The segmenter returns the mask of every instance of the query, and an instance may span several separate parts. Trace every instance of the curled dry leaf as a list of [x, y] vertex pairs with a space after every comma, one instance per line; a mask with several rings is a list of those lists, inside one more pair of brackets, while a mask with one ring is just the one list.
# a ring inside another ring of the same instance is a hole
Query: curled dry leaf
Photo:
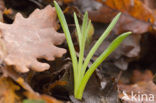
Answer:
[[43, 58], [47, 60], [52, 61], [57, 57], [61, 57], [65, 52], [66, 54], [66, 50], [62, 48], [56, 47], [56, 45], [59, 45], [63, 43], [65, 39], [64, 33], [60, 33], [56, 32], [58, 25], [56, 22], [56, 15], [55, 8], [50, 7], [52, 6], [48, 6], [41, 10], [37, 9], [27, 18], [25, 18], [19, 13], [16, 15], [14, 23], [10, 25], [8, 24], [0, 23], [1, 39], [2, 42], [5, 49], [1, 49], [0, 53], [1, 52], [3, 51], [3, 55], [1, 55], [1, 59], [8, 65], [13, 65], [17, 71], [22, 72], [28, 72], [30, 68], [36, 71], [43, 71], [49, 69], [49, 64], [45, 63], [42, 63], [37, 60], [39, 58]]

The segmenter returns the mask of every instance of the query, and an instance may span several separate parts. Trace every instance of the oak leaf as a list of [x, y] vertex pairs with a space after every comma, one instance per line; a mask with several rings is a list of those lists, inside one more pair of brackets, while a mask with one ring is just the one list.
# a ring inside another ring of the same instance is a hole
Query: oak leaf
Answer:
[[65, 52], [66, 54], [66, 50], [62, 48], [56, 47], [56, 45], [59, 45], [63, 43], [65, 39], [65, 37], [63, 33], [59, 33], [55, 31], [58, 27], [58, 25], [56, 21], [56, 17], [57, 17], [55, 9], [50, 6], [48, 6], [41, 10], [37, 9], [27, 18], [25, 18], [19, 13], [15, 16], [15, 21], [11, 24], [0, 23], [1, 38], [0, 40], [3, 45], [2, 46], [0, 50], [1, 58], [2, 60], [3, 58], [4, 63], [8, 65], [13, 65], [17, 71], [22, 72], [28, 72], [30, 68], [31, 69], [37, 71], [43, 71], [49, 69], [50, 65], [46, 63], [42, 63], [37, 60], [38, 58], [42, 58], [47, 60], [52, 61], [57, 57], [61, 57]]

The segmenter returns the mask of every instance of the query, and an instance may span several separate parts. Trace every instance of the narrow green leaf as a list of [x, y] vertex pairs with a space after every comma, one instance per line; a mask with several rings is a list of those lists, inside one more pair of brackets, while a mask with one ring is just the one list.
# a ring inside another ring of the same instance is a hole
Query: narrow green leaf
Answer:
[[88, 13], [86, 12], [83, 19], [82, 28], [82, 34], [81, 39], [82, 39], [80, 48], [79, 57], [78, 70], [78, 82], [77, 86], [78, 84], [78, 88], [81, 82], [82, 78], [81, 73], [82, 75], [81, 70], [82, 72], [82, 67], [84, 55], [85, 44], [86, 42], [87, 34], [89, 30], [87, 29], [89, 29], [88, 26]]
[[79, 49], [81, 45], [81, 39], [82, 41], [81, 36], [82, 36], [80, 28], [77, 17], [74, 11], [74, 19], [76, 27], [77, 33], [79, 44]]
[[84, 54], [85, 44], [86, 38], [87, 36], [85, 35], [87, 35], [86, 30], [88, 22], [88, 13], [86, 12], [83, 19], [82, 30], [82, 34], [81, 38], [82, 40], [80, 44], [81, 44], [80, 48], [79, 57], [78, 72], [78, 78], [81, 79], [79, 77], [80, 75], [83, 62]]
[[[86, 35], [85, 33], [87, 39], [87, 35], [90, 29], [91, 25], [91, 19], [88, 24], [88, 26], [86, 30]], [[84, 75], [83, 74], [84, 69], [82, 64], [81, 70], [81, 74], [79, 75], [82, 75], [78, 78], [82, 79]], [[85, 48], [85, 47], [84, 46], [84, 48]], [[80, 80], [80, 82], [81, 82], [81, 81]]]
[[[80, 83], [83, 77], [82, 73], [83, 69], [82, 67], [80, 69], [79, 67], [80, 70], [79, 81]], [[91, 19], [88, 24], [88, 26], [86, 30], [86, 34], [88, 34], [89, 31], [91, 26]], [[84, 48], [85, 48], [85, 47], [84, 46]]]
[[119, 36], [114, 40], [113, 41], [109, 46], [96, 60], [91, 66], [85, 74], [83, 79], [79, 87], [79, 90], [77, 91], [79, 91], [77, 95], [77, 98], [82, 98], [82, 95], [85, 87], [89, 79], [98, 66], [112, 53], [120, 44], [127, 36], [131, 34], [131, 32], [128, 32], [124, 33]]
[[25, 99], [25, 101], [24, 99], [22, 103], [47, 103], [43, 100], [37, 100], [29, 99]]
[[[87, 27], [88, 19], [88, 13], [86, 11], [83, 18], [82, 29], [82, 33], [85, 33]], [[83, 34], [82, 34], [83, 36], [85, 35]]]
[[77, 79], [77, 67], [78, 67], [76, 54], [75, 50], [71, 37], [68, 27], [68, 26], [63, 13], [61, 9], [57, 3], [58, 2], [54, 1], [54, 5], [57, 13], [58, 15], [58, 17], [60, 21], [62, 27], [65, 34], [66, 39], [68, 44], [69, 49], [72, 61], [73, 67], [74, 71], [73, 69], [74, 73], [74, 87], [75, 85], [76, 87], [75, 82], [79, 81]]
[[94, 54], [95, 52], [101, 44], [111, 31], [114, 27], [118, 20], [121, 14], [122, 13], [118, 13], [117, 16], [116, 15], [110, 24], [105, 31], [94, 45], [87, 56], [85, 60], [82, 68], [83, 68], [82, 76], [83, 75], [84, 75], [85, 72], [89, 62], [90, 62], [90, 60]]

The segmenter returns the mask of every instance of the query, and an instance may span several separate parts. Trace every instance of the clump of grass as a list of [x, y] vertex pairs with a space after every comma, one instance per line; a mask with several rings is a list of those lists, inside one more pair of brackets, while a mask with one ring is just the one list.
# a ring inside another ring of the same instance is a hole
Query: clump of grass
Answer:
[[91, 25], [91, 21], [89, 19], [88, 21], [88, 16], [87, 11], [85, 14], [83, 20], [82, 27], [80, 27], [76, 14], [74, 12], [74, 19], [76, 27], [78, 39], [80, 51], [79, 52], [79, 61], [77, 58], [76, 53], [71, 37], [66, 20], [62, 11], [58, 4], [54, 0], [54, 4], [56, 9], [56, 11], [65, 35], [69, 49], [72, 61], [74, 76], [74, 94], [75, 98], [80, 99], [82, 99], [83, 93], [84, 90], [89, 79], [98, 66], [116, 49], [119, 45], [131, 32], [127, 32], [122, 34], [119, 36], [114, 40], [112, 42], [108, 47], [95, 61], [90, 67], [87, 71], [87, 67], [92, 57], [100, 45], [103, 41], [108, 35], [111, 31], [117, 22], [121, 14], [122, 13], [117, 14], [108, 27], [97, 41], [92, 48], [87, 56], [83, 62], [84, 57], [84, 53], [86, 40], [89, 29]]

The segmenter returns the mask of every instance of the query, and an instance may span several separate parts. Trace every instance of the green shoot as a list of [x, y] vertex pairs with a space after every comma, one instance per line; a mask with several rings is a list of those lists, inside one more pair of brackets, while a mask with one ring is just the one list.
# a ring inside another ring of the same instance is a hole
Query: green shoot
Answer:
[[[61, 9], [57, 3], [57, 2], [54, 1], [56, 12], [57, 10], [58, 17], [62, 26], [63, 30], [65, 34], [66, 39], [68, 44], [71, 57], [73, 65], [74, 79], [74, 88], [76, 88], [76, 83], [77, 85], [76, 81], [78, 81], [77, 78], [78, 78], [77, 75], [77, 69], [78, 65], [77, 61], [76, 52], [72, 41], [68, 26], [63, 13]], [[74, 92], [75, 94], [75, 91]]]
[[115, 39], [108, 47], [96, 60], [90, 67], [87, 71], [87, 67], [92, 57], [96, 51], [103, 41], [108, 35], [114, 27], [118, 20], [121, 14], [120, 12], [112, 21], [106, 30], [97, 41], [92, 48], [87, 56], [85, 60], [84, 61], [84, 56], [86, 40], [89, 29], [91, 25], [91, 21], [88, 20], [88, 16], [87, 11], [85, 14], [83, 20], [82, 27], [80, 27], [76, 14], [74, 12], [74, 19], [76, 27], [78, 39], [80, 51], [79, 52], [79, 60], [77, 60], [76, 53], [71, 37], [68, 27], [68, 26], [63, 13], [57, 2], [54, 1], [54, 3], [56, 10], [59, 19], [65, 35], [69, 49], [72, 61], [74, 76], [74, 94], [75, 98], [80, 99], [82, 99], [83, 93], [84, 90], [89, 79], [98, 66], [113, 52], [128, 35], [132, 33], [131, 32], [127, 32], [122, 34]]

